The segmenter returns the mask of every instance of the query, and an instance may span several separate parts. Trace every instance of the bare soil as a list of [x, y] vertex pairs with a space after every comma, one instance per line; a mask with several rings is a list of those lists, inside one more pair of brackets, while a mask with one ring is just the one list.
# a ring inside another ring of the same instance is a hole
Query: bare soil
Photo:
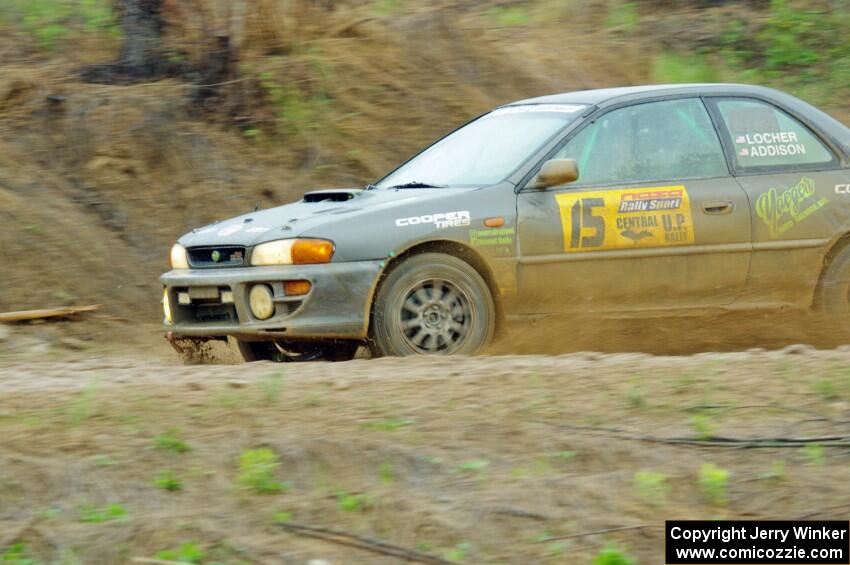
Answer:
[[[850, 351], [793, 346], [780, 350], [665, 356], [590, 353], [439, 359], [377, 359], [340, 363], [179, 366], [172, 361], [142, 361], [137, 356], [70, 352], [48, 358], [8, 351], [0, 370], [0, 545], [20, 540], [35, 557], [91, 563], [121, 563], [193, 542], [205, 553], [204, 562], [305, 563], [318, 558], [334, 563], [396, 563], [397, 559], [296, 535], [275, 524], [275, 515], [295, 523], [343, 530], [455, 561], [474, 563], [587, 563], [605, 544], [614, 543], [644, 563], [661, 563], [664, 519], [717, 517], [758, 519], [841, 518], [850, 510], [848, 447], [740, 448], [669, 445], [655, 440], [675, 437], [804, 438], [850, 434]], [[280, 459], [273, 478], [288, 484], [285, 492], [259, 494], [239, 482], [241, 456], [246, 450], [266, 447]], [[714, 500], [700, 483], [700, 469], [709, 462], [729, 471], [728, 484]], [[641, 470], [664, 474], [664, 486], [654, 490], [635, 477]], [[153, 483], [167, 472], [182, 482], [182, 490], [170, 492]], [[161, 447], [161, 435], [178, 438], [189, 447], [180, 454]], [[93, 524], [91, 514], [118, 507], [120, 516]], [[641, 528], [592, 534], [628, 525]]]

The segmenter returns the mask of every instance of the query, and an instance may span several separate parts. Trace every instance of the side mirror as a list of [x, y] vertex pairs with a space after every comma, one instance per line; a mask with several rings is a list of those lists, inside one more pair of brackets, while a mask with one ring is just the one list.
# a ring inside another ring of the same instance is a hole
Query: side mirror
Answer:
[[579, 176], [578, 165], [574, 159], [553, 159], [544, 163], [536, 177], [530, 185], [532, 188], [545, 189], [555, 186], [567, 184], [578, 180]]

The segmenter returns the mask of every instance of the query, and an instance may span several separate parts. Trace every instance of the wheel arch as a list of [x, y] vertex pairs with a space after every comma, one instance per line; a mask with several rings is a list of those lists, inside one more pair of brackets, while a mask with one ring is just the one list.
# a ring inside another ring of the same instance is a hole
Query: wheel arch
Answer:
[[816, 309], [820, 307], [822, 286], [826, 274], [835, 257], [843, 250], [850, 245], [850, 230], [837, 237], [830, 243], [827, 251], [823, 258], [822, 263], [811, 301], [812, 308]]
[[482, 278], [486, 284], [493, 300], [496, 312], [496, 322], [495, 335], [499, 336], [504, 326], [504, 311], [501, 293], [494, 272], [484, 257], [477, 251], [468, 245], [452, 240], [430, 240], [414, 244], [388, 259], [372, 290], [369, 302], [367, 336], [371, 336], [372, 324], [376, 297], [381, 286], [389, 274], [406, 260], [413, 256], [424, 253], [439, 253], [456, 257], [471, 266]]

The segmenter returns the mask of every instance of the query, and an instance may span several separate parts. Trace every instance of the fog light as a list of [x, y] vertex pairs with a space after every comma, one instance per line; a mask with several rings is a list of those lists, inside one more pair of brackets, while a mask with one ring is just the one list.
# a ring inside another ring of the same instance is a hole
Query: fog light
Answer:
[[189, 292], [178, 292], [178, 304], [181, 305], [190, 305], [191, 303], [191, 298]]
[[162, 302], [164, 314], [165, 319], [168, 324], [172, 324], [172, 317], [170, 305], [169, 296], [167, 288], [165, 288], [163, 292], [163, 297]]
[[257, 319], [266, 320], [274, 315], [275, 309], [272, 292], [271, 288], [266, 285], [256, 285], [251, 288], [249, 295], [249, 300], [251, 312]]
[[296, 280], [294, 281], [284, 281], [283, 285], [285, 294], [288, 296], [298, 296], [305, 295], [310, 292], [312, 286], [310, 282], [305, 280]]

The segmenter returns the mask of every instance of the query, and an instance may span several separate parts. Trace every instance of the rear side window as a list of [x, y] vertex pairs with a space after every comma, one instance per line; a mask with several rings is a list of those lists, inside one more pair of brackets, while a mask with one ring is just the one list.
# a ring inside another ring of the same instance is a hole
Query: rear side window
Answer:
[[576, 185], [636, 183], [664, 180], [676, 180], [717, 177], [729, 174], [721, 145], [707, 111], [700, 99], [677, 99], [635, 105], [611, 111], [584, 128], [552, 158], [574, 158], [578, 164], [580, 177]]
[[792, 117], [770, 104], [753, 100], [719, 100], [717, 106], [731, 138], [731, 145], [734, 151], [738, 169], [751, 169], [764, 167], [793, 169], [807, 166], [828, 164], [834, 161], [834, 156], [827, 148], [808, 128]]

